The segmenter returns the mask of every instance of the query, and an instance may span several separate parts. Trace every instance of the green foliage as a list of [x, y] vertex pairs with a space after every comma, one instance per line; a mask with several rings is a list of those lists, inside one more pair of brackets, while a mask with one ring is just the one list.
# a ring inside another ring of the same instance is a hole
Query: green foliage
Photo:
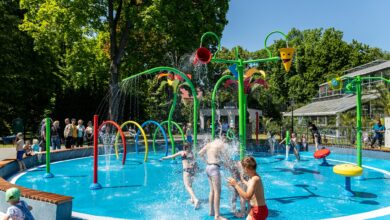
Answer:
[[[344, 41], [342, 32], [333, 28], [327, 29], [312, 29], [301, 31], [297, 29], [293, 29], [288, 33], [289, 47], [294, 47], [296, 51], [293, 65], [289, 73], [286, 73], [280, 62], [258, 64], [257, 68], [265, 71], [267, 75], [266, 78], [270, 88], [266, 90], [262, 89], [254, 91], [248, 98], [248, 106], [254, 108], [258, 108], [263, 110], [265, 116], [273, 118], [276, 122], [280, 123], [281, 116], [280, 111], [287, 111], [286, 107], [292, 98], [295, 102], [295, 108], [311, 101], [318, 91], [319, 85], [327, 81], [329, 77], [336, 75], [342, 76], [342, 71], [377, 59], [389, 59], [389, 53], [383, 51], [378, 48], [372, 48], [355, 40], [350, 43]], [[249, 52], [238, 46], [239, 53], [244, 59], [253, 58], [262, 58], [269, 57], [265, 49], [253, 52]], [[269, 48], [273, 56], [278, 55], [278, 49], [286, 46], [285, 40], [276, 40], [274, 44], [270, 44]], [[223, 48], [218, 57], [225, 59], [235, 59], [235, 49], [230, 50]], [[227, 68], [227, 64], [214, 64], [215, 71], [221, 73]]]
[[24, 121], [27, 130], [35, 129], [35, 125], [43, 118], [44, 110], [51, 107], [50, 103], [55, 92], [55, 89], [58, 85], [58, 79], [55, 74], [57, 70], [50, 55], [43, 50], [40, 54], [36, 53], [33, 49], [33, 39], [18, 29], [18, 25], [21, 23], [24, 12], [18, 8], [18, 1], [1, 1], [0, 6], [0, 50], [2, 54], [0, 57], [0, 92], [1, 96], [0, 103], [0, 118], [1, 124], [0, 129], [0, 133], [5, 134], [9, 134], [9, 130], [5, 129], [7, 124], [10, 124], [14, 118], [21, 117]]
[[375, 105], [383, 109], [384, 113], [384, 116], [390, 116], [390, 86], [382, 84], [380, 84], [374, 89], [378, 92], [379, 95], [379, 99], [377, 99], [374, 101]]

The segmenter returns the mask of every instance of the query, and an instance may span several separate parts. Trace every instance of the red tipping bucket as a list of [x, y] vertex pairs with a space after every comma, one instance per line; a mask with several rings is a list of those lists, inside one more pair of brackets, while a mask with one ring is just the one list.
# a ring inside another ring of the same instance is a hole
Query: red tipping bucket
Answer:
[[196, 64], [198, 62], [205, 64], [209, 63], [212, 57], [212, 55], [210, 51], [207, 48], [201, 47], [199, 48], [198, 48], [195, 55], [194, 64]]

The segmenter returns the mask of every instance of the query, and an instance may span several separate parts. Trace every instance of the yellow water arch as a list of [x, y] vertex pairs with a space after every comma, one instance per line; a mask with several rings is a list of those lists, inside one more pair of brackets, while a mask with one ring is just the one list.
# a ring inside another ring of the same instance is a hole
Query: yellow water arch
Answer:
[[[129, 124], [132, 124], [136, 126], [141, 132], [143, 136], [145, 145], [145, 151], [144, 162], [146, 162], [148, 157], [148, 142], [147, 137], [144, 130], [143, 129], [137, 122], [129, 120], [120, 125], [121, 129], [125, 126]], [[117, 142], [118, 142], [119, 133], [117, 133], [115, 143], [115, 151], [117, 159], [119, 158]]]

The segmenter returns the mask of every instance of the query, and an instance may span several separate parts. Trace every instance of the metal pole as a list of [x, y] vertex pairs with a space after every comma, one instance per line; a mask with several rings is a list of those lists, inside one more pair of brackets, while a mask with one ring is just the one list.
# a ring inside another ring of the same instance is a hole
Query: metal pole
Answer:
[[258, 145], [258, 141], [259, 127], [259, 115], [257, 111], [256, 114], [256, 145]]
[[[173, 96], [173, 102], [169, 113], [168, 122], [168, 132], [171, 143], [171, 153], [172, 155], [175, 154], [175, 147], [174, 138], [172, 134], [172, 125], [171, 121], [172, 121], [173, 112], [174, 112], [177, 101], [177, 97], [178, 95], [176, 91], [174, 91]], [[194, 103], [194, 109], [195, 107], [195, 101]], [[195, 124], [194, 126], [194, 132], [195, 130]]]
[[102, 188], [100, 184], [98, 182], [98, 126], [99, 128], [98, 121], [98, 115], [94, 115], [93, 122], [94, 120], [93, 135], [94, 150], [93, 148], [94, 155], [93, 170], [93, 182], [90, 186], [90, 189], [94, 190], [96, 189], [100, 189]]
[[294, 110], [294, 106], [292, 101], [292, 109], [291, 124], [291, 132], [294, 132], [294, 116], [293, 114]]
[[55, 176], [50, 172], [50, 144], [51, 140], [50, 139], [50, 135], [51, 127], [50, 118], [46, 118], [45, 124], [46, 126], [46, 172], [44, 176], [44, 178], [51, 178]]
[[239, 130], [240, 150], [240, 160], [241, 160], [245, 157], [246, 153], [246, 139], [245, 135], [246, 131], [245, 104], [244, 85], [244, 81], [243, 77], [244, 69], [243, 61], [239, 58], [239, 64], [237, 65], [238, 79], [238, 86], [239, 116]]
[[359, 76], [357, 76], [355, 81], [356, 91], [357, 110], [356, 117], [356, 123], [357, 135], [356, 134], [357, 141], [356, 139], [357, 147], [357, 165], [361, 167], [362, 165], [362, 144], [361, 139], [362, 135], [361, 120], [361, 95], [362, 97], [361, 90], [361, 77]]
[[214, 87], [212, 94], [211, 111], [211, 124], [212, 136], [212, 140], [214, 140], [215, 136], [215, 111], [216, 105], [215, 107], [216, 98], [216, 94], [219, 87], [222, 82], [228, 79], [234, 80], [236, 79], [232, 76], [230, 75], [226, 75], [222, 77], [221, 77], [217, 82]]

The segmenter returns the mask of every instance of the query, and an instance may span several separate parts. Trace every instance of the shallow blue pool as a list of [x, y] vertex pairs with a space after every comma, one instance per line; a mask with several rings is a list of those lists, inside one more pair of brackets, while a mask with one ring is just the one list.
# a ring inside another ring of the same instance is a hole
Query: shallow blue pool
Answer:
[[[121, 166], [121, 160], [116, 160], [114, 156], [110, 156], [110, 165], [106, 166], [105, 156], [99, 157], [99, 182], [104, 189], [94, 191], [88, 190], [92, 180], [92, 157], [71, 160], [52, 164], [51, 169], [56, 178], [43, 179], [44, 167], [29, 171], [16, 180], [17, 184], [31, 188], [66, 195], [73, 196], [73, 211], [98, 216], [108, 216], [116, 218], [133, 219], [214, 219], [208, 216], [208, 204], [207, 200], [209, 187], [205, 173], [201, 172], [196, 177], [193, 188], [196, 194], [202, 202], [200, 210], [194, 210], [182, 183], [181, 163], [174, 164], [169, 161], [160, 162], [156, 160], [163, 155], [155, 155], [149, 154], [149, 162], [143, 163], [143, 155], [128, 154], [128, 158], [125, 166]], [[313, 158], [311, 153], [303, 153], [301, 162], [287, 161], [281, 156], [274, 156], [254, 155], [259, 165], [258, 172], [262, 177], [268, 206], [270, 210], [269, 219], [316, 219], [333, 218], [369, 212], [380, 209], [377, 219], [390, 218], [389, 208], [383, 209], [390, 206], [390, 161], [365, 158], [362, 164], [373, 168], [365, 168], [363, 176], [359, 179], [352, 179], [352, 188], [356, 193], [354, 197], [344, 196], [344, 178], [333, 173], [331, 167], [318, 166], [322, 162]], [[221, 212], [223, 216], [234, 219], [229, 204], [230, 192], [223, 180], [221, 204]], [[355, 162], [355, 157], [351, 155], [343, 155], [331, 154], [328, 158], [329, 164], [338, 164], [344, 161]], [[224, 180], [230, 174], [226, 171], [222, 170]], [[294, 155], [290, 155], [291, 161]]]

